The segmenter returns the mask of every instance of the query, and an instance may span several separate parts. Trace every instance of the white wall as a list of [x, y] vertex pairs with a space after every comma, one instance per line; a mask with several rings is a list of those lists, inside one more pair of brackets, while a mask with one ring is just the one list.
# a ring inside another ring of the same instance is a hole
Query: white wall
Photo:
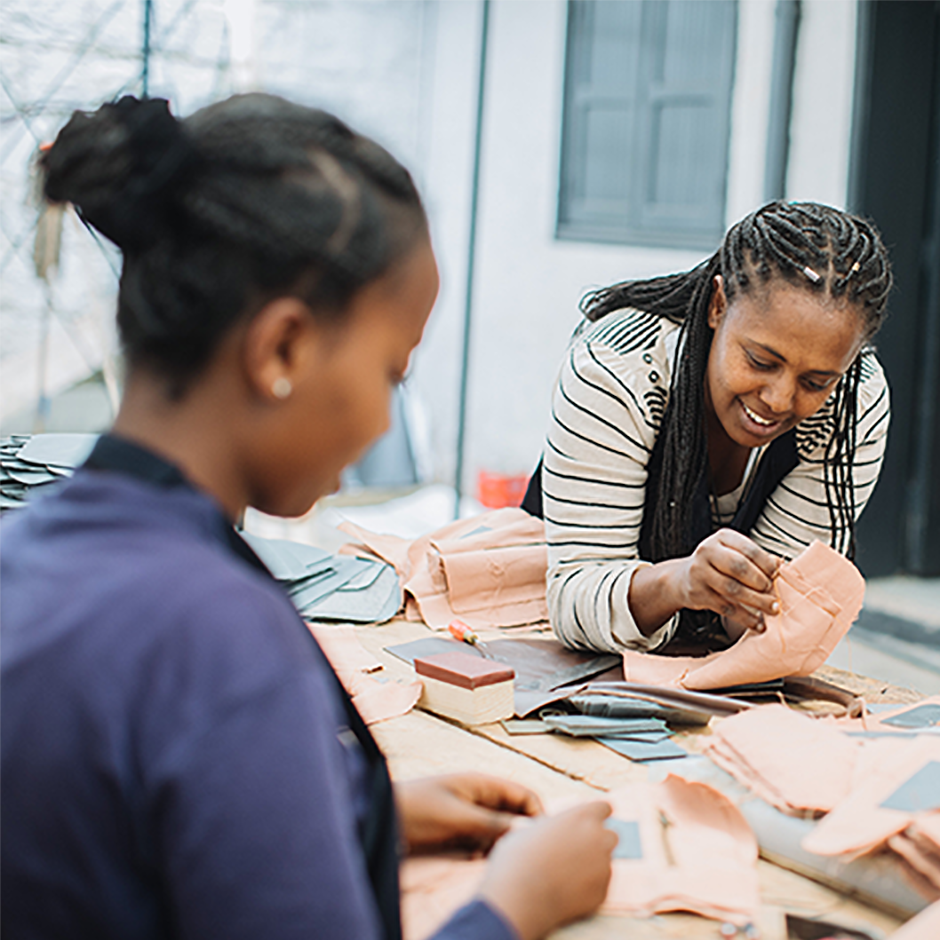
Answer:
[[791, 143], [786, 187], [788, 199], [817, 201], [843, 208], [846, 204], [849, 168], [855, 61], [857, 9], [857, 0], [803, 0], [796, 66], [791, 127]]
[[[578, 302], [587, 290], [629, 278], [639, 278], [690, 268], [706, 254], [700, 251], [655, 249], [555, 240], [567, 7], [563, 0], [496, 0], [492, 10], [476, 292], [468, 423], [467, 486], [472, 488], [478, 468], [507, 472], [530, 471], [541, 451], [555, 376], [570, 333], [579, 320]], [[774, 3], [751, 0], [740, 7], [728, 190], [728, 220], [732, 221], [762, 203], [774, 12]]]

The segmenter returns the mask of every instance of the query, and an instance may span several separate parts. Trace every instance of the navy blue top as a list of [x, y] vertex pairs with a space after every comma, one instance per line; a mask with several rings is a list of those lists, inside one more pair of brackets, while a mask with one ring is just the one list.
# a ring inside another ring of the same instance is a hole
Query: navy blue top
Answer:
[[[380, 938], [383, 932], [358, 833], [369, 806], [366, 760], [348, 725], [331, 670], [278, 584], [230, 551], [228, 523], [214, 502], [187, 485], [161, 485], [120, 473], [83, 469], [54, 494], [4, 520], [2, 532], [2, 932], [12, 938], [122, 938], [271, 938]], [[442, 940], [511, 939], [514, 931], [490, 908], [480, 900], [465, 907], [437, 936]]]

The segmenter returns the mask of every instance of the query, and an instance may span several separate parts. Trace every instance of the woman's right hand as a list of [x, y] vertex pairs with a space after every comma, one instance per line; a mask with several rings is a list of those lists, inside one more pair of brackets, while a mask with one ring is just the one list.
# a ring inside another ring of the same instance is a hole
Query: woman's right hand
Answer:
[[736, 530], [723, 528], [704, 539], [690, 556], [672, 559], [638, 568], [632, 578], [629, 591], [629, 604], [634, 620], [641, 632], [649, 636], [680, 609], [710, 610], [722, 616], [727, 624], [759, 632], [764, 630], [764, 617], [778, 613], [778, 602], [773, 590], [773, 580], [783, 560], [764, 550], [751, 539]]
[[608, 803], [594, 802], [578, 806], [556, 816], [536, 818], [503, 837], [496, 844], [490, 855], [480, 895], [510, 921], [522, 940], [537, 940], [562, 925], [593, 913], [604, 900], [611, 875], [611, 859], [618, 837], [603, 825], [612, 812]]
[[773, 590], [773, 580], [783, 560], [764, 550], [748, 537], [733, 529], [723, 528], [702, 541], [691, 556], [681, 560], [676, 573], [682, 608], [712, 611], [744, 628], [760, 632], [764, 630], [764, 617], [779, 613], [779, 603]]

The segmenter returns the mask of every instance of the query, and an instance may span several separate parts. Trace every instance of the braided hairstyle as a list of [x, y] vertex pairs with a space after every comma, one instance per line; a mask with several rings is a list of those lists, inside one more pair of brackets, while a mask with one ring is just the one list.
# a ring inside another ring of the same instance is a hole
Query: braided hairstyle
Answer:
[[[682, 324], [669, 399], [659, 434], [664, 435], [662, 469], [653, 501], [650, 532], [653, 561], [686, 555], [696, 547], [689, 544], [689, 520], [694, 495], [707, 466], [704, 384], [713, 331], [707, 323], [715, 276], [721, 275], [729, 304], [738, 291], [746, 293], [777, 278], [821, 296], [844, 298], [861, 317], [867, 339], [871, 339], [883, 321], [892, 278], [887, 252], [874, 225], [861, 218], [821, 204], [773, 202], [762, 207], [731, 227], [717, 253], [690, 271], [643, 281], [624, 282], [586, 295], [580, 308], [589, 320], [596, 320], [615, 310], [630, 306]], [[855, 551], [855, 511], [853, 463], [856, 446], [857, 406], [862, 351], [837, 385], [832, 397], [834, 429], [824, 458], [824, 482], [831, 529], [831, 545], [852, 558]]]
[[129, 367], [143, 366], [167, 377], [170, 397], [181, 398], [231, 327], [278, 296], [295, 296], [306, 303], [314, 316], [341, 318], [355, 292], [384, 273], [427, 235], [427, 222], [419, 195], [408, 172], [380, 146], [354, 132], [332, 115], [265, 94], [248, 94], [211, 105], [181, 122], [172, 116], [165, 100], [125, 97], [90, 114], [77, 111], [42, 158], [45, 196], [53, 202], [73, 202], [81, 218], [115, 243], [124, 253], [116, 320]]

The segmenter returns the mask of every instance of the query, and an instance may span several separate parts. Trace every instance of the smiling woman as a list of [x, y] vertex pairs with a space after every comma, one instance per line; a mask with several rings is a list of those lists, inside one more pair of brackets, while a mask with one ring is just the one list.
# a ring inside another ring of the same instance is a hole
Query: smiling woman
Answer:
[[889, 415], [888, 387], [869, 341], [881, 324], [891, 283], [888, 256], [875, 229], [864, 220], [824, 205], [776, 203], [765, 206], [731, 227], [717, 253], [691, 271], [647, 281], [621, 283], [587, 296], [583, 307], [587, 320], [577, 331], [560, 374], [544, 456], [523, 506], [545, 518], [549, 550], [548, 599], [554, 630], [569, 645], [609, 650], [660, 648], [672, 640], [719, 647], [745, 629], [763, 630], [764, 615], [775, 612], [771, 580], [780, 564], [817, 538], [852, 556], [856, 520], [875, 487], [884, 451]]

